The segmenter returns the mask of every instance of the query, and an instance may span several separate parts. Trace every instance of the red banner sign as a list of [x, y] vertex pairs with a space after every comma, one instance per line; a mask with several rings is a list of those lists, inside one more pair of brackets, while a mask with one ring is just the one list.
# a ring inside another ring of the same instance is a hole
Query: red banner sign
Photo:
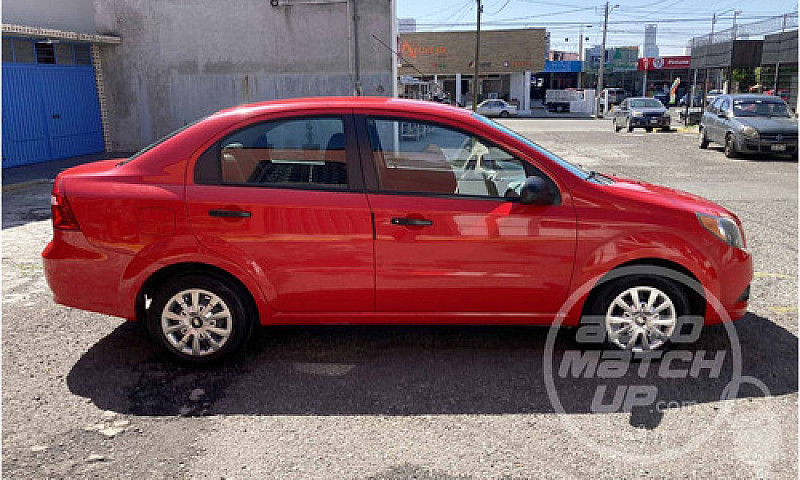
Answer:
[[656, 57], [640, 58], [638, 61], [638, 70], [656, 70], [679, 69], [686, 69], [690, 68], [691, 60], [691, 56], [667, 56], [665, 57]]

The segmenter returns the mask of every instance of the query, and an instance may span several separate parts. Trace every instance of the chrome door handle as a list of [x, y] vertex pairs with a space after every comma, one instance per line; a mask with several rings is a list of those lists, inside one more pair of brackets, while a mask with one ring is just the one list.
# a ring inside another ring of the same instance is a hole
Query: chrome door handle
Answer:
[[391, 219], [391, 225], [416, 226], [430, 226], [434, 223], [430, 220], [413, 218], [398, 218], [396, 217]]

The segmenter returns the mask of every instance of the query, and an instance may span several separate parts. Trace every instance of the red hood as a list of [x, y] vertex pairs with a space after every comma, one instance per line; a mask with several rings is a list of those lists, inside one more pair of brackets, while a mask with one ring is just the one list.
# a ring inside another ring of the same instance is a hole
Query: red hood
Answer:
[[683, 191], [659, 185], [628, 179], [613, 177], [616, 183], [610, 186], [629, 198], [670, 208], [685, 210], [691, 212], [699, 212], [717, 216], [727, 216], [736, 218], [733, 213], [721, 206], [705, 198]]

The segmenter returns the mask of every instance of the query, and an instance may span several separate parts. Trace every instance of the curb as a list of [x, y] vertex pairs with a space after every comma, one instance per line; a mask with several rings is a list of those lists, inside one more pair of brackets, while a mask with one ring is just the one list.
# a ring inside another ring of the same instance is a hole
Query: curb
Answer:
[[28, 181], [7, 185], [2, 185], [2, 193], [7, 193], [15, 191], [20, 190], [39, 184], [49, 184], [54, 182], [50, 179], [37, 179]]

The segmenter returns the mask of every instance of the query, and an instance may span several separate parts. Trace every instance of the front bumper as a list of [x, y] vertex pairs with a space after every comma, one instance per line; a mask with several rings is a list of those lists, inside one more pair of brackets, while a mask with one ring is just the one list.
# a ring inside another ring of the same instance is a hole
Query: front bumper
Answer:
[[750, 153], [779, 154], [794, 154], [798, 152], [798, 143], [797, 138], [783, 138], [779, 140], [774, 137], [753, 139], [748, 137], [741, 137], [739, 143], [741, 152]]
[[664, 116], [660, 117], [630, 117], [630, 125], [634, 127], [655, 128], [660, 128], [669, 127], [671, 123], [671, 118], [668, 116]]

